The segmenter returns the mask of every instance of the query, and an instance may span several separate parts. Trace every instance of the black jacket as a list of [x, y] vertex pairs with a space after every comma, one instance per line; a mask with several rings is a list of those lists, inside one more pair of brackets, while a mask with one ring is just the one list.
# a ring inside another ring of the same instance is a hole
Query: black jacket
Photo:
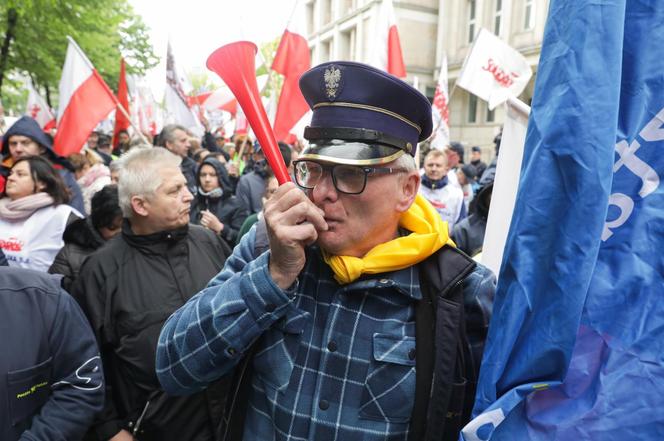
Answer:
[[192, 194], [196, 194], [196, 181], [197, 183], [196, 174], [197, 164], [192, 158], [188, 157], [183, 157], [180, 167], [183, 174], [187, 182], [187, 187]]
[[74, 281], [78, 276], [80, 268], [85, 258], [103, 245], [105, 241], [93, 226], [89, 217], [85, 219], [77, 219], [68, 225], [63, 234], [64, 246], [58, 253], [48, 272], [52, 274], [60, 274], [64, 276], [62, 280], [62, 286], [69, 292]]
[[20, 268], [0, 267], [0, 407], [0, 441], [27, 440], [54, 440], [79, 441], [91, 423], [96, 412], [102, 409], [104, 398], [103, 378], [98, 348], [88, 322], [75, 301], [60, 288], [59, 277]]
[[212, 385], [206, 391], [186, 397], [169, 397], [161, 389], [155, 373], [156, 348], [160, 329], [169, 315], [205, 286], [221, 269], [230, 250], [223, 240], [201, 227], [190, 225], [179, 229], [142, 236], [134, 235], [126, 219], [121, 233], [84, 261], [78, 280], [73, 285], [72, 293], [82, 305], [99, 340], [108, 384], [106, 405], [94, 427], [100, 439], [108, 439], [122, 429], [134, 428], [140, 415], [144, 414], [137, 436], [138, 440], [187, 441], [211, 440], [220, 420], [223, 394]]
[[[236, 244], [238, 233], [249, 213], [247, 209], [236, 196], [232, 194], [232, 188], [227, 171], [222, 163], [213, 158], [206, 158], [197, 170], [196, 175], [198, 190], [195, 198], [192, 202], [190, 217], [192, 223], [200, 225], [201, 211], [208, 210], [213, 214], [224, 224], [224, 228], [220, 234], [228, 243], [231, 247]], [[206, 164], [215, 168], [219, 182], [219, 185], [223, 192], [220, 197], [213, 197], [202, 194], [199, 177], [201, 167]]]
[[455, 225], [452, 232], [452, 238], [459, 249], [471, 256], [475, 256], [482, 250], [491, 198], [493, 186], [493, 181], [480, 190], [471, 203], [470, 215]]

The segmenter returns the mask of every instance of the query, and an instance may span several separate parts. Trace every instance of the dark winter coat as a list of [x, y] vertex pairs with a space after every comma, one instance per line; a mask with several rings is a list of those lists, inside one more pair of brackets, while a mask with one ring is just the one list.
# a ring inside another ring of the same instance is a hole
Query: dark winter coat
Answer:
[[[220, 235], [230, 246], [234, 246], [238, 238], [238, 233], [249, 213], [248, 211], [236, 196], [232, 194], [232, 188], [227, 171], [222, 163], [213, 158], [206, 158], [196, 172], [198, 192], [192, 203], [190, 214], [191, 223], [196, 224], [200, 224], [202, 210], [208, 210], [218, 218], [225, 225]], [[213, 197], [204, 195], [200, 189], [200, 179], [199, 179], [201, 167], [206, 164], [215, 168], [222, 193], [221, 197]]]
[[264, 195], [266, 187], [266, 183], [265, 176], [258, 171], [252, 171], [241, 176], [237, 185], [236, 195], [243, 205], [249, 210], [249, 214], [257, 213], [262, 210], [262, 199]]
[[[41, 129], [37, 122], [33, 119], [27, 116], [23, 116], [12, 125], [3, 136], [1, 153], [3, 158], [9, 157], [9, 138], [14, 135], [19, 135], [28, 137], [47, 150], [43, 156], [54, 164], [64, 167], [58, 171], [71, 193], [71, 200], [68, 204], [83, 214], [85, 214], [85, 208], [82, 193], [73, 173], [73, 167], [67, 160], [53, 151], [52, 142]], [[4, 165], [0, 165], [0, 174], [6, 177], [9, 173], [10, 166]]]
[[91, 223], [90, 217], [85, 219], [78, 219], [68, 225], [63, 234], [64, 246], [58, 253], [48, 272], [52, 274], [60, 274], [64, 276], [62, 280], [62, 285], [67, 291], [71, 291], [74, 280], [78, 277], [80, 268], [85, 258], [103, 245], [105, 241]]
[[492, 192], [493, 187], [493, 183], [491, 182], [480, 190], [471, 204], [471, 215], [454, 226], [452, 233], [452, 237], [458, 248], [472, 257], [482, 251], [483, 244]]
[[183, 174], [187, 182], [187, 187], [192, 194], [196, 194], [197, 179], [196, 178], [197, 163], [193, 159], [185, 156], [182, 160], [180, 167]]
[[80, 440], [97, 412], [102, 409], [104, 398], [103, 377], [97, 344], [88, 322], [74, 299], [60, 288], [60, 277], [16, 267], [0, 267], [0, 368], [0, 441], [28, 440]]
[[99, 439], [108, 439], [123, 429], [133, 430], [140, 416], [144, 414], [138, 431], [140, 440], [178, 441], [182, 440], [195, 441], [212, 440], [222, 412], [220, 402], [225, 394], [211, 385], [206, 391], [183, 397], [168, 396], [161, 389], [155, 373], [155, 361], [158, 336], [162, 325], [171, 314], [205, 286], [222, 268], [230, 250], [224, 241], [202, 227], [190, 225], [174, 230], [140, 236], [133, 234], [129, 222], [125, 219], [122, 232], [85, 260], [79, 276], [72, 289], [72, 294], [81, 304], [100, 343], [102, 359], [107, 375], [106, 406], [93, 427]]

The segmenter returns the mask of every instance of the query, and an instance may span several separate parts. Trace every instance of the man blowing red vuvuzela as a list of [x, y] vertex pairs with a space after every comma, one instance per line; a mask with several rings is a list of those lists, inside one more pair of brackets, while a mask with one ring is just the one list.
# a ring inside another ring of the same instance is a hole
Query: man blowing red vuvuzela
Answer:
[[426, 98], [406, 83], [378, 69], [352, 62], [330, 62], [315, 67], [302, 76], [299, 87], [313, 112], [311, 124], [304, 132], [310, 144], [294, 163], [295, 183], [283, 183], [265, 205], [264, 213], [270, 249], [256, 256], [255, 228], [245, 235], [222, 270], [209, 284], [168, 319], [161, 332], [157, 354], [157, 375], [166, 392], [188, 395], [225, 376], [231, 384], [222, 440], [455, 440], [472, 407], [475, 380], [490, 313], [495, 280], [491, 272], [456, 250], [439, 215], [418, 193], [420, 178], [413, 156], [418, 142], [427, 138], [432, 130], [431, 106]]

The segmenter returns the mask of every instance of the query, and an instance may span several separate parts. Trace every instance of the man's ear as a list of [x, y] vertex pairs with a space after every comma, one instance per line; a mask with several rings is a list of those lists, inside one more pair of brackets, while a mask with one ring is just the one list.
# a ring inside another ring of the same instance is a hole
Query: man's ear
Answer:
[[131, 203], [132, 209], [137, 216], [145, 217], [149, 215], [148, 209], [149, 203], [145, 197], [136, 195], [131, 197]]
[[400, 185], [400, 197], [397, 203], [396, 210], [402, 213], [408, 210], [416, 198], [419, 189], [420, 181], [420, 176], [417, 170], [409, 171], [408, 173], [400, 179], [399, 187]]

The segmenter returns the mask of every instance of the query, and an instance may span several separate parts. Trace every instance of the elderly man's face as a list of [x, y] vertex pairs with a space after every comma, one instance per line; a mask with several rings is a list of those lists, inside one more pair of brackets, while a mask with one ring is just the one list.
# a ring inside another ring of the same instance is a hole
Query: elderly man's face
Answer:
[[[416, 194], [419, 178], [416, 171], [368, 176], [365, 191], [359, 194], [346, 194], [338, 192], [335, 188], [330, 174], [326, 172], [314, 189], [307, 191], [309, 197], [315, 205], [324, 211], [324, 216], [329, 229], [318, 234], [318, 245], [330, 254], [361, 257], [378, 244], [386, 242], [395, 237], [400, 216], [408, 208], [404, 206], [404, 182], [409, 181], [405, 175], [412, 175], [413, 188]], [[387, 164], [380, 167], [390, 167], [394, 164]]]
[[166, 145], [167, 149], [173, 153], [181, 157], [187, 156], [188, 151], [190, 147], [190, 142], [189, 137], [185, 131], [178, 129], [174, 130], [174, 139], [172, 142], [167, 140]]
[[192, 194], [188, 190], [186, 184], [186, 180], [179, 167], [165, 167], [159, 171], [162, 182], [153, 195], [146, 198], [145, 208], [148, 214], [147, 219], [155, 231], [163, 231], [178, 228], [186, 225], [189, 221], [190, 204], [193, 198]]
[[30, 138], [22, 135], [14, 135], [9, 138], [8, 144], [10, 155], [14, 161], [22, 157], [40, 155], [44, 149], [40, 145]]

